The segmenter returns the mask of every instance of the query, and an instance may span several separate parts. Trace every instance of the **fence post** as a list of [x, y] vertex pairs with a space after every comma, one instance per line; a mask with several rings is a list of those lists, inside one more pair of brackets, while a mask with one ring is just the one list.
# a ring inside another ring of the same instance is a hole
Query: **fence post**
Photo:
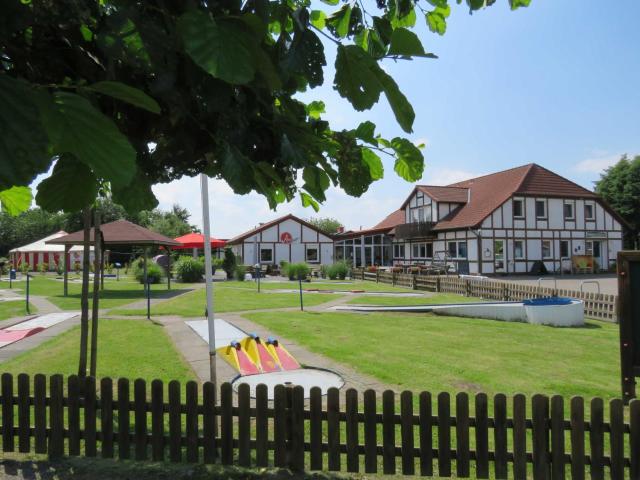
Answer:
[[441, 280], [440, 275], [437, 275], [436, 278], [436, 282], [435, 291], [439, 293], [441, 290], [441, 284], [440, 286]]
[[379, 283], [379, 269], [376, 269], [375, 274], [376, 272], [376, 283]]
[[412, 273], [412, 289], [415, 290], [417, 289], [417, 275], [416, 273]]
[[471, 296], [471, 286], [469, 278], [464, 280], [465, 292], [465, 296]]
[[395, 286], [396, 284], [397, 272], [396, 272], [392, 270], [392, 286]]
[[502, 289], [501, 287], [502, 293], [502, 300], [504, 301], [508, 301], [508, 294], [507, 283], [502, 283]]

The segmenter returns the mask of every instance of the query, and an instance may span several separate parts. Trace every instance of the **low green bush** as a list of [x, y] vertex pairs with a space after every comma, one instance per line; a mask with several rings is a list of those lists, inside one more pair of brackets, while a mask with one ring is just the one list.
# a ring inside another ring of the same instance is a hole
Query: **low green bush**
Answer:
[[340, 261], [330, 266], [327, 270], [327, 275], [329, 279], [334, 280], [338, 279], [343, 281], [347, 277], [350, 269], [349, 265], [345, 261]]
[[177, 261], [174, 266], [177, 277], [180, 281], [188, 283], [200, 282], [204, 273], [204, 265], [202, 260], [187, 256], [182, 256]]
[[239, 281], [243, 281], [245, 280], [246, 268], [242, 265], [236, 265], [235, 268], [234, 272], [234, 276], [235, 280]]
[[[160, 283], [163, 276], [163, 269], [157, 264], [153, 262], [148, 262], [147, 267], [147, 282], [151, 284], [155, 284]], [[134, 276], [139, 283], [144, 283], [144, 258], [138, 258], [132, 265]]]
[[303, 262], [299, 263], [291, 263], [286, 266], [286, 274], [290, 280], [294, 280], [305, 279], [310, 274], [311, 270], [310, 266]]

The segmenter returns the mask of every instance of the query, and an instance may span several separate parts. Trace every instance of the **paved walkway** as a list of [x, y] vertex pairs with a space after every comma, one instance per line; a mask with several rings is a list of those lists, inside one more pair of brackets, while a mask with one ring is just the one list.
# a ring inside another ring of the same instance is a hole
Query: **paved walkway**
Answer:
[[[600, 287], [601, 293], [614, 294], [618, 294], [617, 277], [615, 274], [595, 274], [593, 275], [586, 274], [582, 275], [548, 275], [542, 276], [541, 286], [546, 287], [553, 287], [556, 282], [558, 288], [580, 291], [580, 283], [588, 281], [597, 281]], [[495, 277], [495, 279], [500, 281], [518, 283], [526, 285], [538, 285], [538, 278], [529, 275], [523, 276], [509, 276], [503, 277]], [[586, 292], [596, 292], [598, 287], [594, 284], [585, 284], [582, 289]]]

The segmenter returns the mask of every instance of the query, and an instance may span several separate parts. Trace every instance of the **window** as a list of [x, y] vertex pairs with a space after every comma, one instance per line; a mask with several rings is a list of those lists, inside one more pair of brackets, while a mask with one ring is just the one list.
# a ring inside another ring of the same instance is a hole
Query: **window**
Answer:
[[455, 258], [467, 258], [467, 241], [452, 241], [448, 243], [448, 252], [450, 257]]
[[312, 247], [307, 246], [306, 249], [306, 260], [307, 262], [316, 263], [319, 261], [319, 257], [318, 248], [314, 246]]
[[266, 262], [268, 263], [273, 262], [273, 252], [272, 248], [261, 248], [260, 251], [260, 261], [262, 262]]
[[536, 200], [535, 203], [536, 218], [546, 218], [547, 214], [546, 213], [546, 202], [543, 200]]
[[432, 258], [433, 256], [433, 244], [431, 243], [427, 243], [426, 246], [426, 257], [428, 258]]
[[513, 216], [517, 218], [521, 218], [524, 217], [523, 200], [521, 199], [514, 199], [513, 202]]
[[593, 220], [595, 217], [595, 205], [592, 203], [585, 203], [585, 220]]
[[404, 259], [405, 255], [405, 245], [403, 244], [394, 244], [393, 247], [393, 254], [394, 258], [400, 258]]
[[542, 240], [542, 258], [550, 258], [552, 257], [551, 250], [551, 240]]
[[567, 240], [561, 240], [560, 243], [560, 257], [563, 258], [569, 257], [569, 241]]
[[573, 220], [574, 218], [574, 207], [573, 203], [564, 203], [564, 219], [567, 220]]
[[514, 243], [514, 258], [519, 259], [525, 258], [524, 257], [524, 241], [520, 240], [515, 240]]
[[412, 254], [413, 258], [425, 258], [426, 256], [426, 247], [424, 243], [417, 243], [412, 245]]

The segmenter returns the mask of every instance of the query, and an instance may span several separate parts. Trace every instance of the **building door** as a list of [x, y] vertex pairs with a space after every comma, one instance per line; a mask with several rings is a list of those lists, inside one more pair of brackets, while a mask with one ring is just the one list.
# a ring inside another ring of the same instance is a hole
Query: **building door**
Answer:
[[494, 240], [494, 268], [496, 273], [501, 273], [505, 272], [505, 266], [506, 262], [504, 250], [504, 240]]
[[586, 249], [586, 255], [592, 255], [597, 265], [593, 265], [595, 270], [608, 268], [608, 266], [603, 263], [604, 259], [602, 253], [602, 240], [587, 240], [585, 245]]

